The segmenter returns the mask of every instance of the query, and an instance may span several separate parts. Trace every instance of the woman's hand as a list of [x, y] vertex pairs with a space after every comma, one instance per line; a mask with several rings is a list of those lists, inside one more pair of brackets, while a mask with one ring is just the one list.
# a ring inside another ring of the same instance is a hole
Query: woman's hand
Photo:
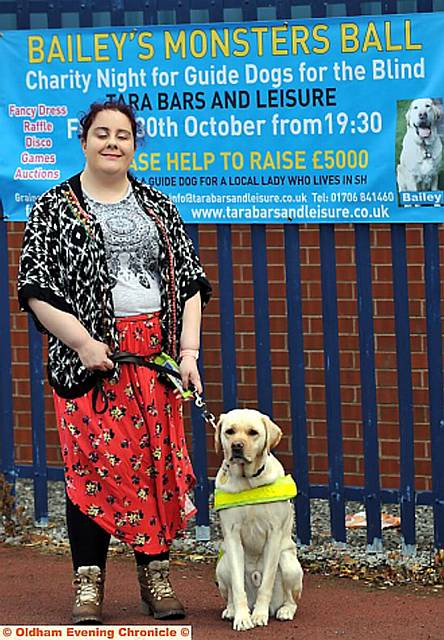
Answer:
[[113, 369], [114, 364], [108, 356], [111, 354], [111, 350], [108, 345], [89, 336], [76, 350], [83, 365], [89, 370], [94, 370], [107, 371]]
[[198, 354], [200, 339], [201, 309], [201, 299], [199, 290], [195, 295], [187, 299], [184, 306], [182, 329], [180, 344], [181, 359], [179, 367], [183, 385], [185, 389], [189, 388], [190, 383], [193, 384], [199, 394], [201, 394], [203, 390], [196, 359]]
[[181, 360], [179, 366], [182, 382], [184, 389], [189, 389], [190, 382], [196, 389], [199, 394], [201, 394], [203, 390], [199, 372], [196, 359], [192, 356], [188, 355], [184, 355]]
[[89, 333], [76, 317], [69, 313], [59, 310], [46, 302], [35, 298], [29, 298], [29, 305], [43, 326], [52, 334], [78, 354], [83, 365], [89, 370], [96, 370], [105, 371], [113, 369], [114, 365], [109, 358], [111, 351], [110, 347], [106, 344], [100, 341], [93, 339]]

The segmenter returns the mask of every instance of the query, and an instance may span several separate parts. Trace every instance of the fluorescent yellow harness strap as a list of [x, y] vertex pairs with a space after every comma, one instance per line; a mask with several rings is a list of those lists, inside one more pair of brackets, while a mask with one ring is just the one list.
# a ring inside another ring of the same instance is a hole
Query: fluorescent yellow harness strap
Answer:
[[238, 493], [229, 493], [216, 488], [214, 498], [214, 507], [216, 511], [228, 508], [248, 505], [288, 500], [294, 498], [297, 494], [297, 489], [296, 484], [290, 474], [284, 477], [280, 477], [272, 484], [261, 486], [243, 491]]

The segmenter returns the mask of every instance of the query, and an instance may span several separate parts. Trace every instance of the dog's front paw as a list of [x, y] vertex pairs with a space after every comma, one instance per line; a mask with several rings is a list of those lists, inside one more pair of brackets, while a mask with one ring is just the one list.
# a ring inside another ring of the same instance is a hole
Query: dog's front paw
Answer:
[[234, 619], [234, 609], [232, 605], [228, 605], [223, 611], [221, 615], [222, 619], [226, 619], [230, 620]]
[[276, 615], [276, 619], [284, 621], [287, 620], [293, 620], [297, 607], [296, 603], [292, 605], [290, 604], [284, 604], [277, 610]]
[[252, 614], [252, 621], [255, 626], [268, 626], [269, 612], [268, 608], [261, 608], [255, 607]]
[[240, 631], [252, 629], [254, 625], [250, 614], [248, 610], [243, 610], [235, 615], [233, 623], [233, 630]]

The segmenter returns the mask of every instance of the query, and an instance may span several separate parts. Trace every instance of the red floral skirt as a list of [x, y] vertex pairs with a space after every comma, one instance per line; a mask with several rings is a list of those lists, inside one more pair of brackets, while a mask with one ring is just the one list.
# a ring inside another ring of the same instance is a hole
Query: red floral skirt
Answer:
[[[182, 401], [175, 398], [171, 389], [158, 380], [157, 373], [146, 368], [125, 364], [120, 366], [120, 375], [117, 382], [104, 380], [104, 389], [110, 405], [104, 415], [96, 414], [92, 407], [92, 391], [74, 400], [63, 399], [54, 393], [54, 401], [65, 471], [66, 489], [70, 500], [109, 533], [141, 552], [153, 554], [167, 550], [178, 530], [185, 527], [187, 519], [196, 512], [187, 494], [196, 483], [187, 449], [183, 425]], [[121, 350], [143, 355], [150, 355], [159, 351], [160, 339], [160, 326], [158, 313], [118, 319], [117, 324]]]

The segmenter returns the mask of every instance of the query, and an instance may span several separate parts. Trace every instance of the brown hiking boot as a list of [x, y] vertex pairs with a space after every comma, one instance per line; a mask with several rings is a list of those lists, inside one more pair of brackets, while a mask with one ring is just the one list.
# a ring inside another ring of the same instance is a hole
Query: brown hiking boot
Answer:
[[76, 624], [102, 623], [102, 607], [104, 592], [105, 571], [96, 566], [81, 566], [74, 574], [73, 585], [75, 589], [75, 598], [72, 615], [73, 623]]
[[157, 619], [180, 619], [185, 617], [185, 611], [183, 606], [177, 598], [169, 580], [169, 560], [155, 560], [146, 565], [139, 565], [137, 569], [142, 601], [142, 612], [148, 615], [152, 615]]

